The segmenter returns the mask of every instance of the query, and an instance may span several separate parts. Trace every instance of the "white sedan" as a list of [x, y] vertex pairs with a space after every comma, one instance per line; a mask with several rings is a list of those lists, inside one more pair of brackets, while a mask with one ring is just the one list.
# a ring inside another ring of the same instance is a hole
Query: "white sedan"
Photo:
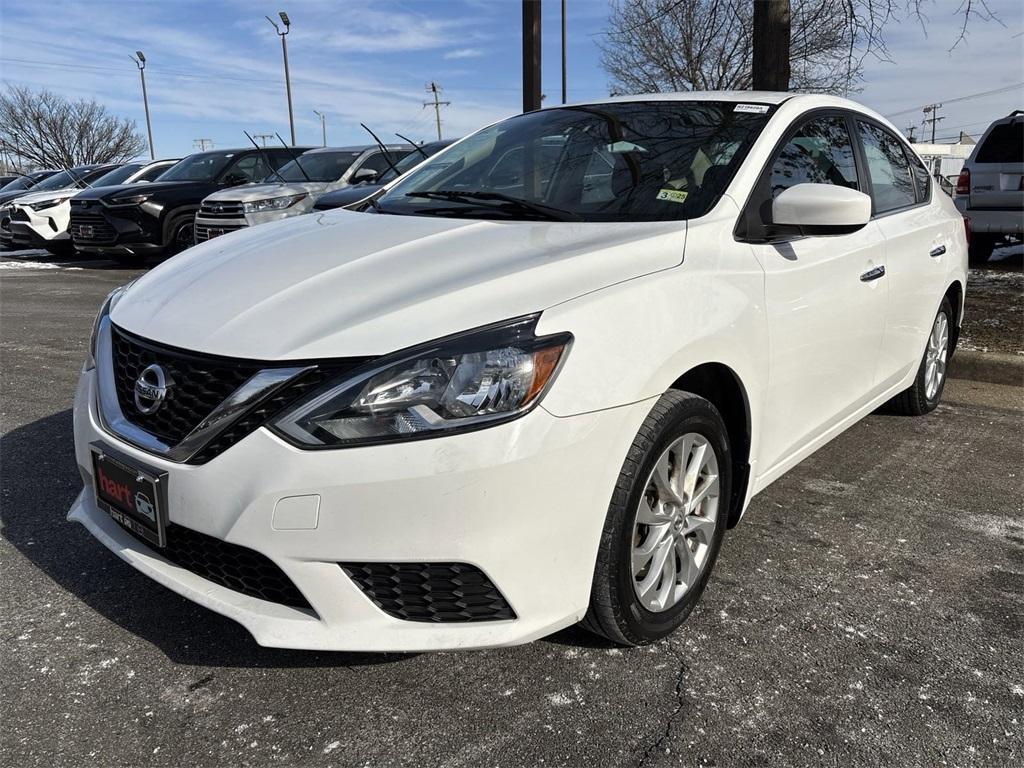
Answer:
[[738, 523], [754, 494], [883, 403], [912, 416], [931, 412], [939, 402], [963, 312], [967, 254], [964, 221], [895, 127], [870, 110], [841, 98], [783, 93], [713, 92], [625, 97], [540, 110], [496, 123], [453, 145], [376, 194], [360, 211], [338, 210], [269, 224], [193, 247], [110, 296], [100, 311], [74, 406], [77, 458], [85, 487], [68, 514], [135, 568], [180, 594], [243, 624], [261, 645], [295, 648], [404, 651], [508, 645], [532, 640], [578, 622], [619, 644], [647, 644], [677, 629], [700, 600], [727, 530]]

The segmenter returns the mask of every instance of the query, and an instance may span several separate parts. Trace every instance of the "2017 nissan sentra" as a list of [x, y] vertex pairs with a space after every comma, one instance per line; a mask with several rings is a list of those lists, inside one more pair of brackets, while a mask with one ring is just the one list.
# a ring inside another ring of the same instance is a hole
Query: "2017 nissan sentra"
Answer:
[[241, 622], [262, 645], [321, 649], [410, 650], [496, 646], [529, 641], [578, 622], [620, 644], [644, 644], [674, 631], [701, 599], [727, 529], [738, 523], [752, 496], [879, 405], [920, 416], [937, 407], [962, 316], [967, 259], [964, 221], [893, 125], [854, 102], [827, 96], [740, 92], [639, 96], [539, 110], [488, 126], [402, 176], [358, 211], [340, 210], [271, 223], [190, 249], [109, 296], [98, 315], [74, 410], [77, 459], [85, 487], [68, 514], [135, 568], [185, 597]]

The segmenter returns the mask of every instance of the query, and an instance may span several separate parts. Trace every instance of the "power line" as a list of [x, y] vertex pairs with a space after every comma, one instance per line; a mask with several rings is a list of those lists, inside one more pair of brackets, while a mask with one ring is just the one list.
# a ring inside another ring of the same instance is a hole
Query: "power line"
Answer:
[[[941, 103], [945, 105], [1002, 93], [1024, 87], [1024, 82], [1019, 82], [1011, 85], [991, 90], [943, 100]], [[886, 114], [886, 117], [890, 118], [913, 113], [918, 112], [931, 105], [925, 104], [895, 112]]]

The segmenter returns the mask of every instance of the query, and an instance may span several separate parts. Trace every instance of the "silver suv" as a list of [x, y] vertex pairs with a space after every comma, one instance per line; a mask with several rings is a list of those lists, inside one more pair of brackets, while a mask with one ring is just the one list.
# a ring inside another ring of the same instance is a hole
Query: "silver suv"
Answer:
[[954, 199], [959, 210], [969, 220], [971, 236], [969, 254], [972, 262], [984, 262], [989, 258], [994, 248], [1006, 240], [1007, 236], [1021, 237], [1024, 233], [1024, 111], [1018, 110], [1007, 117], [997, 120], [991, 124], [967, 160], [958, 178]]

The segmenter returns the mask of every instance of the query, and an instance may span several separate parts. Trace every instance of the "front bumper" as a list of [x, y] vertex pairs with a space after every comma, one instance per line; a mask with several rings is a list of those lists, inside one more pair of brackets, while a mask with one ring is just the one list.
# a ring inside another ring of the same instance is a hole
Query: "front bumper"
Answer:
[[[244, 625], [260, 645], [324, 650], [409, 651], [501, 646], [534, 640], [580, 620], [587, 609], [596, 553], [609, 500], [626, 452], [650, 407], [651, 401], [567, 418], [556, 418], [540, 408], [518, 420], [486, 430], [408, 443], [331, 451], [301, 451], [261, 428], [205, 465], [182, 465], [142, 452], [106, 433], [99, 425], [95, 402], [95, 372], [83, 372], [75, 403], [76, 458], [86, 487], [70, 509], [69, 519], [84, 524], [97, 539], [137, 569], [176, 592]], [[126, 532], [94, 503], [89, 445], [98, 441], [143, 464], [168, 472], [168, 506], [170, 522], [261, 553], [282, 570], [314, 608], [312, 613], [249, 596], [218, 585], [170, 562]], [[496, 585], [517, 615], [511, 620], [441, 623], [412, 622], [392, 617], [376, 606], [337, 564], [346, 562], [408, 563], [455, 562], [477, 566]], [[282, 498], [319, 495], [319, 512], [314, 528], [283, 530], [274, 512]]]
[[218, 236], [250, 227], [281, 220], [303, 214], [312, 209], [311, 196], [285, 209], [228, 216], [213, 216], [205, 214], [201, 209], [194, 221], [195, 242], [203, 242]]
[[0, 244], [7, 248], [30, 247], [44, 247], [50, 243], [68, 241], [70, 237], [68, 233], [68, 207], [66, 203], [37, 212], [25, 205], [14, 206], [8, 215], [4, 217], [3, 226], [0, 226]]
[[154, 213], [144, 209], [144, 205], [131, 205], [110, 207], [94, 201], [78, 202], [71, 208], [68, 230], [77, 250], [84, 253], [106, 255], [136, 255], [143, 256], [162, 252], [164, 247], [160, 219]]

